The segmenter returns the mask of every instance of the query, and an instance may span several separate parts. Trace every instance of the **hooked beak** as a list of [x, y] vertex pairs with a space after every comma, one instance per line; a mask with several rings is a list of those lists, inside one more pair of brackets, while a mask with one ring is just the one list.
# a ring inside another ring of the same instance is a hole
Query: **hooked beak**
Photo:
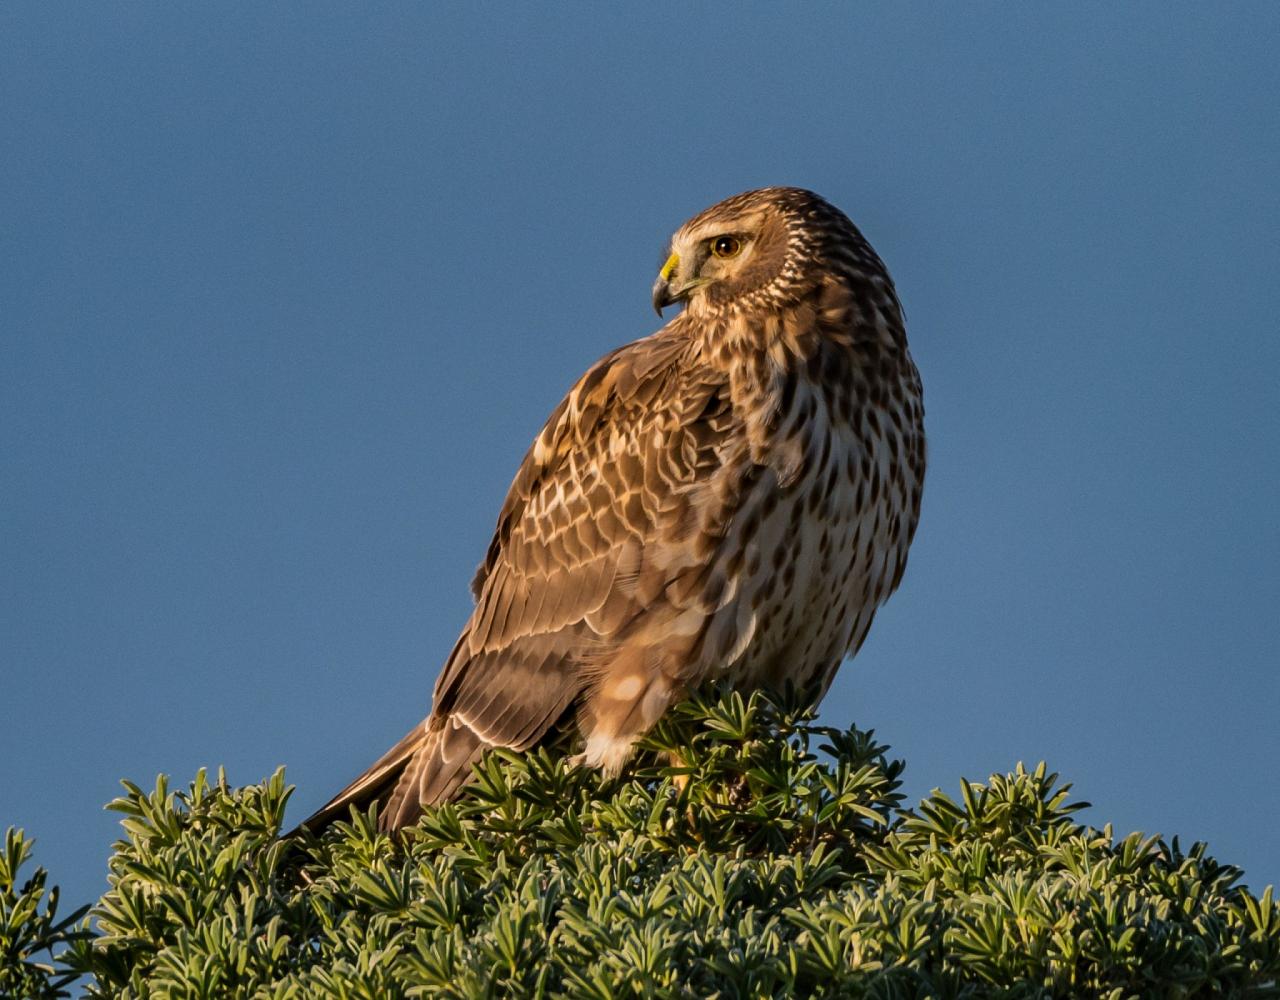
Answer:
[[679, 266], [679, 254], [672, 253], [662, 267], [652, 290], [652, 302], [656, 313], [661, 317], [663, 308], [681, 300], [683, 296], [672, 291], [671, 280]]
[[655, 283], [652, 290], [652, 304], [657, 315], [661, 317], [665, 307], [673, 304], [676, 300], [672, 295], [670, 285], [660, 277]]

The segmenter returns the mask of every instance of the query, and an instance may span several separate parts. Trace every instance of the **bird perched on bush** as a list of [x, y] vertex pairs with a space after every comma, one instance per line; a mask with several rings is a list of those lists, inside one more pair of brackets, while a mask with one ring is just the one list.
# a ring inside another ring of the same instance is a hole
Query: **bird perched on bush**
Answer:
[[791, 683], [820, 700], [841, 661], [862, 644], [876, 611], [900, 583], [919, 513], [925, 465], [922, 392], [894, 285], [878, 256], [845, 214], [806, 189], [771, 187], [734, 196], [700, 213], [674, 232], [652, 294], [656, 310], [683, 303], [684, 309], [655, 334], [621, 347], [594, 364], [555, 409], [516, 473], [486, 556], [471, 585], [477, 604], [437, 679], [429, 716], [303, 825], [315, 831], [355, 805], [379, 801], [384, 830], [412, 824], [426, 806], [452, 797], [487, 747], [531, 748], [562, 720], [574, 717], [584, 741], [581, 762], [613, 773], [625, 763], [635, 743], [684, 692], [713, 681], [744, 690]]

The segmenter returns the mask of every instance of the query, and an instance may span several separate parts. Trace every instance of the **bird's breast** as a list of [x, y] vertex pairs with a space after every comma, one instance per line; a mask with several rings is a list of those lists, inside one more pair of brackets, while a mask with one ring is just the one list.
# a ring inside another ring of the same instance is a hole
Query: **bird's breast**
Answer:
[[841, 658], [861, 645], [876, 609], [887, 599], [900, 580], [918, 513], [923, 467], [923, 434], [918, 394], [912, 392], [911, 371], [894, 391], [855, 394], [855, 387], [831, 387], [806, 379], [790, 390], [787, 410], [777, 415], [762, 474], [756, 476], [726, 534], [724, 550], [741, 569], [736, 595], [709, 625], [715, 640], [705, 646], [721, 655], [703, 668], [737, 683], [778, 685], [788, 680], [804, 687], [816, 682], [824, 689]]

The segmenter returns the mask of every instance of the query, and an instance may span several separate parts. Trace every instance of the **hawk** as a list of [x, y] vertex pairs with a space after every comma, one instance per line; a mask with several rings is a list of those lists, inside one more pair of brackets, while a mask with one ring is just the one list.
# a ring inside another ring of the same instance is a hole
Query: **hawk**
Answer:
[[842, 660], [860, 648], [877, 609], [900, 583], [918, 519], [925, 467], [922, 386], [908, 348], [900, 302], [884, 264], [849, 218], [818, 195], [798, 188], [770, 187], [730, 197], [695, 216], [674, 232], [651, 295], [656, 310], [679, 303], [684, 309], [656, 333], [613, 351], [590, 368], [561, 401], [530, 448], [505, 498], [488, 552], [471, 585], [476, 606], [436, 680], [429, 717], [302, 825], [315, 831], [355, 806], [381, 801], [380, 826], [390, 831], [416, 822], [424, 807], [453, 797], [487, 748], [531, 749], [572, 712], [585, 744], [580, 761], [611, 773], [622, 767], [638, 740], [685, 691], [718, 681], [746, 690], [791, 682], [820, 700]]

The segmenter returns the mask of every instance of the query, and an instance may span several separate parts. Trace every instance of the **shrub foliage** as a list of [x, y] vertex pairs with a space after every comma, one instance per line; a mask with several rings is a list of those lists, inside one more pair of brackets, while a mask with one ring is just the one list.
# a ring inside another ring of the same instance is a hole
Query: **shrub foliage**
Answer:
[[562, 745], [524, 755], [491, 753], [463, 799], [429, 812], [408, 839], [378, 834], [374, 815], [358, 814], [318, 838], [278, 839], [289, 790], [281, 772], [259, 785], [236, 789], [200, 774], [186, 791], [172, 792], [162, 777], [150, 793], [134, 785], [110, 806], [122, 814], [125, 834], [110, 863], [110, 888], [87, 920], [55, 922], [42, 871], [19, 886], [30, 843], [11, 831], [0, 871], [0, 995], [61, 996], [73, 974], [90, 997], [266, 998], [503, 997], [1104, 997], [1280, 996], [1280, 912], [1269, 889], [1258, 899], [1239, 885], [1240, 871], [1212, 860], [1204, 848], [1080, 825], [1066, 787], [1042, 765], [962, 786], [956, 799], [937, 791], [912, 811], [902, 808], [901, 770], [871, 733], [822, 727], [793, 703], [729, 694], [717, 700], [689, 702], [663, 720], [633, 767], [612, 781], [569, 765]]

